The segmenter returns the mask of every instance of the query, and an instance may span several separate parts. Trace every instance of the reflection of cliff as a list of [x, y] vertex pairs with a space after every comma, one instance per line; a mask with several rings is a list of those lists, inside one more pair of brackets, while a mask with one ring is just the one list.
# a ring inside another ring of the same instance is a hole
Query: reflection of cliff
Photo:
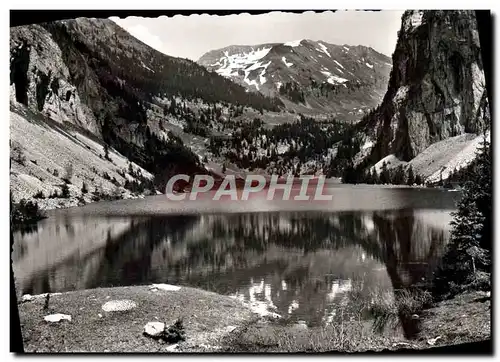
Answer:
[[[155, 282], [190, 285], [237, 297], [252, 303], [260, 302], [273, 307], [274, 312], [292, 320], [306, 319], [310, 325], [333, 322], [338, 318], [342, 307], [347, 315], [356, 303], [351, 298], [367, 299], [374, 288], [391, 291], [395, 288], [404, 288], [421, 279], [436, 261], [447, 237], [445, 231], [427, 223], [421, 214], [410, 211], [359, 213], [266, 213], [160, 217], [145, 219], [135, 222], [128, 220], [127, 228], [121, 234], [101, 233], [101, 247], [88, 254], [73, 253], [73, 258], [50, 264], [45, 273], [37, 273], [37, 278], [28, 278], [24, 284], [30, 292], [52, 291], [103, 286], [141, 284]], [[59, 236], [59, 245], [66, 247], [68, 240], [66, 234]], [[72, 239], [78, 239], [89, 230], [77, 229]], [[45, 238], [43, 228], [39, 233], [39, 238]], [[58, 233], [52, 233], [51, 237], [58, 238]]]
[[12, 256], [12, 260], [16, 284], [26, 294], [33, 288], [26, 286], [25, 281], [31, 280], [31, 284], [35, 283], [48, 285], [47, 270], [56, 265], [61, 265], [58, 271], [72, 279], [70, 274], [78, 272], [74, 265], [78, 260], [94, 253], [104, 247], [107, 237], [117, 238], [128, 230], [133, 223], [132, 219], [118, 218], [81, 218], [77, 217], [67, 218], [63, 216], [48, 218], [38, 223], [36, 232], [24, 234], [14, 233], [14, 242]]
[[15, 235], [15, 242], [12, 257], [18, 293], [38, 294], [42, 292], [83, 289], [104, 286], [140, 283], [146, 281], [149, 275], [151, 251], [155, 244], [165, 242], [169, 237], [184, 238], [184, 234], [191, 228], [195, 217], [183, 217], [179, 216], [164, 220], [160, 219], [115, 217], [111, 218], [86, 218], [48, 219], [40, 224], [36, 233]]

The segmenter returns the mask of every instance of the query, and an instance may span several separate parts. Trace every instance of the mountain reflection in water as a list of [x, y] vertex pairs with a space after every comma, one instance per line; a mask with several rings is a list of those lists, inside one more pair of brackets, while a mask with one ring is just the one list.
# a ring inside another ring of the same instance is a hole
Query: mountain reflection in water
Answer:
[[394, 292], [426, 280], [438, 261], [448, 238], [449, 211], [404, 209], [396, 211], [356, 212], [282, 212], [146, 217], [116, 217], [60, 216], [48, 218], [40, 223], [37, 232], [15, 235], [14, 251], [12, 256], [18, 294], [35, 294], [101, 287], [159, 283], [176, 284], [197, 287], [238, 298], [253, 305], [254, 309], [279, 314], [284, 322], [304, 321], [310, 326], [334, 323], [342, 310], [342, 318], [356, 317], [355, 308], [370, 299], [373, 292], [386, 293], [394, 297]]

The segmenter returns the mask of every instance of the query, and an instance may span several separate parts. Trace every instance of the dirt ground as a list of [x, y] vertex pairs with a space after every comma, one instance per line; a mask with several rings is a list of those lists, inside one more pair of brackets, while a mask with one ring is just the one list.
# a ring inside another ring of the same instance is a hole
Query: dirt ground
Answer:
[[[179, 350], [188, 351], [210, 351], [217, 350], [222, 337], [232, 329], [253, 317], [252, 312], [237, 300], [209, 292], [192, 288], [182, 287], [177, 291], [153, 290], [148, 286], [105, 288], [78, 291], [52, 295], [49, 301], [49, 310], [44, 310], [45, 298], [41, 297], [19, 304], [20, 319], [25, 352], [166, 352]], [[149, 322], [159, 322], [174, 323], [178, 318], [182, 318], [187, 339], [174, 347], [143, 335], [144, 326]], [[129, 300], [135, 302], [137, 306], [131, 310], [107, 312], [102, 309], [102, 305], [113, 300]], [[64, 320], [56, 323], [49, 323], [44, 320], [45, 315], [59, 313], [71, 315], [71, 321]]]

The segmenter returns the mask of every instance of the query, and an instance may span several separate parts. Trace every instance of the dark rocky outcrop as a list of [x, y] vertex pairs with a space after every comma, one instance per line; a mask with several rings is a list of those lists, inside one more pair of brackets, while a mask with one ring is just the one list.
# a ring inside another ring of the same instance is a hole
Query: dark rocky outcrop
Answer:
[[361, 122], [360, 126], [375, 143], [367, 159], [367, 163], [372, 164], [392, 153], [401, 160], [408, 161], [432, 144], [441, 140], [466, 133], [480, 133], [489, 121], [489, 112], [477, 25], [474, 11], [462, 10], [444, 11], [423, 11], [411, 10], [404, 13], [396, 47], [392, 57], [393, 65], [387, 91], [380, 106]]

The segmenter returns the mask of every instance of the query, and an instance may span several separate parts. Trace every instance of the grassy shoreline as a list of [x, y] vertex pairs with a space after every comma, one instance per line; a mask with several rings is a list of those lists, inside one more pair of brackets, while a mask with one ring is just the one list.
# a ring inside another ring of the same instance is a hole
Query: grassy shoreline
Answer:
[[[48, 310], [44, 308], [46, 299], [41, 295], [26, 302], [18, 302], [25, 352], [242, 352], [318, 352], [335, 351], [352, 352], [394, 350], [402, 348], [423, 349], [432, 347], [487, 340], [491, 338], [490, 299], [483, 293], [468, 293], [447, 301], [441, 302], [423, 311], [421, 315], [421, 331], [418, 338], [409, 341], [404, 338], [400, 328], [387, 327], [383, 332], [375, 332], [370, 321], [352, 320], [324, 327], [308, 327], [304, 325], [279, 325], [267, 317], [256, 314], [247, 305], [236, 299], [203, 290], [186, 287], [171, 290], [153, 289], [149, 286], [102, 288], [51, 294]], [[152, 339], [141, 334], [147, 322], [164, 322], [170, 324], [179, 318], [183, 320], [187, 340], [174, 345]], [[130, 300], [136, 303], [137, 307], [127, 311], [105, 312], [101, 306], [112, 300]], [[44, 316], [55, 313], [70, 314], [73, 320], [49, 323], [44, 320]]]

